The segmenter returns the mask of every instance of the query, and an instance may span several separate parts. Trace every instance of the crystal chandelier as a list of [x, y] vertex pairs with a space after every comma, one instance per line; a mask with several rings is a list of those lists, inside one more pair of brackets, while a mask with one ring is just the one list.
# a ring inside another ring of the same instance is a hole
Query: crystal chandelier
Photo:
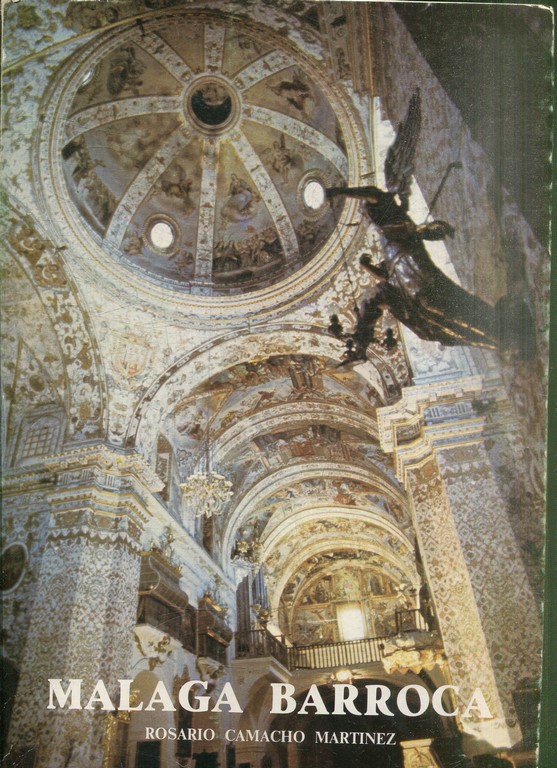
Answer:
[[208, 517], [221, 514], [225, 504], [233, 496], [232, 483], [221, 474], [211, 471], [205, 472], [199, 471], [190, 475], [186, 483], [181, 484], [183, 497], [196, 516], [200, 517], [204, 515]]
[[209, 518], [221, 514], [226, 503], [233, 496], [232, 482], [217, 472], [213, 471], [210, 446], [209, 426], [208, 424], [205, 442], [205, 452], [199, 469], [188, 477], [187, 481], [180, 486], [185, 501], [196, 517], [205, 516]]

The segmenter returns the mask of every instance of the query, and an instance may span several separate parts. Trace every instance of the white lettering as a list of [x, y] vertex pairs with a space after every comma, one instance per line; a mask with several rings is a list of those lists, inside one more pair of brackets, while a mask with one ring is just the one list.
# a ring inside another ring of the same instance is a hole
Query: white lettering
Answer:
[[90, 699], [83, 709], [90, 710], [94, 709], [94, 704], [99, 702], [102, 706], [99, 708], [106, 711], [113, 711], [115, 708], [110, 699], [108, 692], [104, 683], [102, 680], [98, 680]]
[[432, 697], [432, 704], [434, 711], [443, 716], [454, 716], [458, 713], [458, 708], [456, 708], [451, 712], [447, 712], [444, 707], [442, 699], [445, 691], [449, 690], [453, 690], [457, 696], [458, 692], [458, 688], [452, 685], [445, 685], [436, 689]]
[[226, 682], [220, 695], [212, 711], [221, 712], [220, 706], [223, 705], [229, 707], [229, 711], [235, 713], [242, 713], [243, 711], [234, 692], [230, 682]]
[[198, 702], [198, 706], [194, 707], [190, 702], [189, 694], [193, 688], [199, 685], [205, 690], [207, 689], [207, 681], [192, 680], [181, 686], [179, 693], [179, 702], [182, 707], [187, 710], [193, 712], [197, 711], [202, 712], [208, 711], [210, 698], [209, 696], [194, 696], [194, 700]]
[[119, 679], [120, 689], [120, 699], [118, 708], [121, 712], [122, 710], [131, 711], [137, 711], [143, 709], [143, 702], [140, 702], [137, 706], [133, 707], [130, 704], [130, 697], [132, 680], [126, 679]]
[[307, 714], [307, 707], [315, 708], [315, 714], [328, 714], [328, 711], [319, 692], [317, 684], [312, 684], [309, 689], [302, 706], [299, 710], [299, 714]]
[[387, 686], [381, 685], [366, 685], [367, 693], [367, 708], [365, 714], [375, 716], [378, 714], [377, 707], [383, 715], [394, 716], [394, 713], [390, 711], [386, 703], [391, 695], [391, 691]]
[[334, 708], [332, 714], [337, 715], [343, 714], [347, 711], [353, 714], [357, 715], [361, 714], [356, 707], [354, 702], [358, 694], [358, 689], [356, 686], [349, 684], [334, 684], [335, 695], [334, 702]]
[[170, 697], [163, 681], [159, 681], [157, 684], [145, 711], [154, 711], [155, 709], [154, 705], [158, 704], [162, 705], [161, 710], [164, 711], [177, 711]]
[[46, 709], [55, 709], [54, 698], [55, 696], [59, 706], [64, 707], [69, 697], [70, 701], [69, 709], [81, 709], [80, 696], [81, 698], [81, 687], [82, 679], [69, 679], [69, 684], [68, 689], [64, 692], [61, 685], [61, 679], [49, 679], [49, 703]]
[[486, 701], [480, 688], [476, 688], [473, 692], [470, 701], [463, 714], [463, 718], [469, 717], [472, 710], [477, 710], [478, 714], [481, 719], [490, 719], [493, 717], [490, 711]]
[[[284, 713], [290, 713], [294, 711], [296, 707], [296, 702], [292, 695], [295, 690], [295, 686], [288, 683], [271, 683], [272, 693], [272, 706], [269, 712], [273, 714]], [[283, 703], [284, 702], [285, 706], [283, 709]]]
[[[409, 685], [400, 690], [397, 697], [397, 707], [401, 713], [411, 717], [415, 717], [424, 713], [429, 704], [429, 695], [427, 691], [423, 686], [417, 685]], [[413, 712], [409, 709], [407, 699], [408, 691], [414, 690], [418, 693], [418, 697], [420, 701], [419, 711]]]

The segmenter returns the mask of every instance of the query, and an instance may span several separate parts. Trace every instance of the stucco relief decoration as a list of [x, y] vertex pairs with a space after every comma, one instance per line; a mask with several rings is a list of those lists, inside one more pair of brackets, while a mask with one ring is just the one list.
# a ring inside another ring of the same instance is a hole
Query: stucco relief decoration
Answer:
[[400, 649], [395, 651], [382, 659], [382, 663], [387, 673], [404, 672], [411, 671], [418, 675], [423, 670], [430, 671], [437, 665], [443, 663], [444, 657], [442, 653], [430, 648], [418, 650], [408, 650]]
[[153, 671], [156, 667], [165, 663], [172, 653], [181, 647], [180, 642], [169, 635], [146, 624], [136, 626], [134, 630], [135, 638], [135, 642], [140, 654], [147, 662], [149, 671]]
[[[41, 235], [37, 226], [30, 215], [21, 215], [13, 208], [8, 208], [8, 216], [4, 220], [3, 234], [18, 262], [30, 281], [37, 286], [41, 304], [40, 312], [47, 316], [52, 331], [56, 334], [58, 347], [54, 353], [55, 358], [61, 358], [65, 368], [64, 382], [55, 382], [59, 394], [56, 399], [64, 404], [70, 435], [94, 437], [99, 435], [102, 429], [103, 399], [96, 355], [95, 343], [91, 333], [88, 318], [84, 312], [75, 287], [66, 275], [63, 260], [63, 250]], [[40, 393], [39, 382], [34, 385], [30, 379], [31, 388]], [[14, 330], [26, 316], [23, 312], [19, 321], [11, 326]], [[46, 349], [53, 345], [46, 343]], [[69, 389], [66, 395], [64, 387]]]
[[[513, 697], [523, 677], [535, 678], [539, 667], [538, 563], [528, 550], [542, 542], [544, 362], [533, 357], [512, 362], [497, 346], [495, 301], [511, 294], [522, 261], [534, 301], [545, 302], [546, 259], [504, 189], [498, 199], [496, 177], [401, 22], [407, 4], [273, 0], [21, 0], [5, 6], [5, 193], [0, 238], [4, 242], [5, 320], [1, 331], [5, 445], [2, 595], [6, 611], [2, 656], [16, 673], [8, 743], [16, 762], [73, 768], [146, 764], [147, 751], [159, 765], [251, 765], [358, 764], [367, 736], [381, 742], [383, 718], [352, 718], [376, 682], [389, 688], [397, 746], [390, 754], [403, 768], [441, 768], [428, 738], [403, 741], [404, 737], [435, 734], [447, 757], [478, 763], [468, 752], [523, 748]], [[49, 679], [82, 680], [82, 705], [100, 679], [117, 706], [119, 682], [134, 677], [130, 701], [144, 706], [128, 712], [46, 707]], [[330, 713], [270, 711], [274, 682], [292, 683], [296, 710], [314, 683]], [[448, 683], [459, 689], [443, 700], [461, 707], [479, 688], [493, 717], [483, 718], [479, 709], [443, 718], [432, 704], [433, 689]], [[145, 694], [164, 684], [173, 700], [194, 679], [190, 701], [206, 696], [208, 707], [146, 708]], [[388, 160], [397, 123], [410, 146], [405, 183], [393, 186]], [[427, 688], [429, 710], [408, 721], [397, 696], [403, 686]], [[233, 740], [231, 730], [291, 733], [302, 730], [306, 744]], [[230, 684], [243, 711], [212, 710]], [[544, 309], [535, 308], [536, 354], [543, 350]], [[488, 306], [488, 323], [472, 322], [468, 311]], [[195, 729], [199, 738], [170, 737], [170, 727]], [[354, 735], [352, 743], [334, 739], [339, 727]], [[507, 275], [506, 242], [525, 252], [510, 255]], [[540, 513], [538, 529], [522, 511]], [[344, 703], [347, 717], [329, 711]], [[428, 307], [415, 296], [428, 291]]]
[[[303, 201], [305, 185], [312, 181], [320, 186], [345, 183], [348, 170], [345, 141], [323, 85], [309, 62], [301, 59], [292, 46], [287, 50], [253, 24], [239, 30], [207, 12], [190, 19], [186, 10], [169, 21], [152, 19], [119, 34], [84, 63], [74, 97], [65, 110], [65, 138], [60, 150], [66, 194], [77, 212], [87, 223], [91, 236], [130, 268], [191, 293], [231, 294], [262, 288], [294, 272], [311, 259], [330, 236], [338, 220], [341, 206], [321, 203], [318, 210]], [[211, 42], [203, 51], [203, 39]]]
[[112, 354], [113, 364], [117, 372], [129, 379], [139, 377], [144, 373], [150, 362], [152, 357], [152, 348], [149, 342], [142, 336], [132, 333], [114, 334], [112, 346]]

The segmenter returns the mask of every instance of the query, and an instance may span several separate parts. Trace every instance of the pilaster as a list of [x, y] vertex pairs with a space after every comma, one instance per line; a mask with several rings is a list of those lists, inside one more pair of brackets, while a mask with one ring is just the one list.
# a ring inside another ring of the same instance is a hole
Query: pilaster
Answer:
[[100, 768], [107, 713], [95, 708], [91, 710], [47, 709], [49, 701], [49, 679], [61, 679], [64, 689], [70, 677], [82, 680], [82, 707], [87, 703], [98, 680], [105, 680], [109, 693], [114, 694], [118, 679], [127, 676], [131, 659], [133, 633], [136, 617], [142, 527], [148, 518], [147, 499], [156, 485], [137, 456], [113, 453], [107, 446], [95, 446], [50, 457], [46, 463], [50, 479], [44, 493], [50, 507], [50, 518], [40, 559], [34, 602], [26, 644], [21, 658], [20, 679], [10, 727], [9, 740], [15, 759], [33, 748], [36, 768], [49, 768], [54, 765], [79, 768], [84, 765]]
[[513, 703], [512, 692], [524, 677], [537, 677], [540, 663], [540, 618], [508, 516], [484, 443], [484, 422], [474, 411], [474, 398], [481, 392], [481, 380], [477, 377], [468, 377], [455, 384], [448, 383], [428, 395], [427, 385], [405, 390], [398, 408], [383, 409], [381, 416], [382, 447], [393, 452], [397, 474], [407, 489], [412, 503], [414, 523], [447, 657], [452, 683], [459, 688], [459, 698], [466, 706], [476, 688], [481, 690], [492, 716], [484, 719], [477, 708], [461, 719], [467, 753], [476, 754], [510, 746], [521, 738]]

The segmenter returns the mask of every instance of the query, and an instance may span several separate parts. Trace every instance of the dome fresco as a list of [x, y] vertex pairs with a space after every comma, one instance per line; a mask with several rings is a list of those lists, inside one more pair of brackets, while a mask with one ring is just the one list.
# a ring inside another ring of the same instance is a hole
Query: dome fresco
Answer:
[[184, 14], [169, 20], [158, 20], [142, 28], [134, 27], [109, 39], [83, 62], [65, 125], [61, 152], [65, 183], [72, 203], [101, 247], [138, 272], [197, 294], [231, 295], [264, 288], [293, 273], [313, 258], [333, 233], [343, 205], [324, 200], [323, 187], [346, 183], [348, 168], [345, 145], [334, 110], [307, 63], [253, 27], [239, 29], [213, 16], [193, 19]]

